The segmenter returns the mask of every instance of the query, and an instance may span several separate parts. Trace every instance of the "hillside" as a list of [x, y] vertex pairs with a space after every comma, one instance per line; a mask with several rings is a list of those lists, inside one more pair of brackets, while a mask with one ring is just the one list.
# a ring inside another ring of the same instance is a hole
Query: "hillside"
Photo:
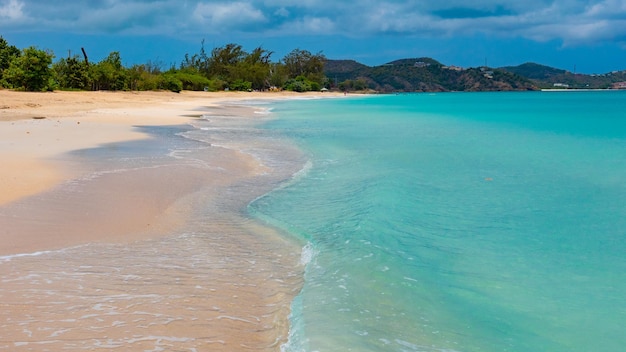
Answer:
[[344, 90], [364, 90], [368, 89], [380, 92], [460, 91], [519, 91], [560, 88], [579, 89], [597, 89], [626, 88], [626, 71], [618, 71], [602, 74], [577, 74], [564, 70], [530, 62], [515, 66], [496, 68], [481, 67], [473, 68], [463, 68], [445, 65], [431, 58], [422, 57], [396, 60], [379, 66], [370, 67], [352, 60], [326, 60], [324, 72], [334, 87]]
[[525, 77], [529, 79], [544, 80], [549, 79], [553, 77], [565, 74], [567, 71], [547, 66], [534, 63], [525, 63], [518, 66], [512, 66], [502, 67], [502, 69], [519, 75]]
[[464, 69], [456, 67], [449, 67], [431, 58], [410, 58], [393, 61], [383, 65], [371, 67], [364, 65], [352, 60], [327, 60], [325, 66], [325, 74], [337, 88], [348, 90], [358, 90], [369, 89], [381, 92], [408, 92], [431, 91], [492, 91], [537, 90], [536, 85], [528, 79], [509, 71], [501, 69], [481, 68], [474, 68]]
[[509, 72], [514, 73], [527, 78], [540, 88], [560, 88], [583, 89], [600, 89], [619, 88], [621, 82], [626, 82], [626, 71], [619, 71], [602, 74], [595, 74], [591, 75], [583, 74], [579, 74], [534, 63], [526, 63], [518, 66], [504, 67], [502, 69]]
[[357, 62], [353, 60], [326, 60], [324, 67], [324, 71], [327, 77], [333, 82], [342, 82], [348, 80], [353, 80], [357, 77], [364, 76], [370, 67]]

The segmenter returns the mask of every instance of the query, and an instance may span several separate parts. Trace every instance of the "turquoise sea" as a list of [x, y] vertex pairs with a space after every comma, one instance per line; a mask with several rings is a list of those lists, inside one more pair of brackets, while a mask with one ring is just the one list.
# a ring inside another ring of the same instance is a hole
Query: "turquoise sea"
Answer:
[[282, 347], [284, 351], [623, 351], [626, 344], [626, 92], [600, 91], [594, 92], [452, 93], [373, 96], [279, 102], [274, 104], [274, 119], [263, 126], [271, 135], [295, 141], [310, 161], [289, 183], [253, 202], [248, 208], [252, 215], [284, 230], [305, 242], [302, 260], [307, 263], [303, 290], [292, 305], [290, 342]]

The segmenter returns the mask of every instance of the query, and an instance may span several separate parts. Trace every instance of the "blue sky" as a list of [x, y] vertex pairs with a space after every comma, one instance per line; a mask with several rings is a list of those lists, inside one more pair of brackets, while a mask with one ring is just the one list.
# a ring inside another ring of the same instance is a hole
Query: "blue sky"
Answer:
[[22, 48], [33, 45], [41, 49], [52, 49], [57, 57], [80, 53], [80, 48], [84, 46], [92, 61], [99, 61], [112, 51], [119, 51], [126, 65], [150, 61], [167, 66], [180, 63], [186, 53], [198, 53], [203, 38], [207, 49], [231, 43], [241, 44], [248, 51], [260, 46], [275, 53], [272, 57], [276, 62], [294, 48], [324, 53], [330, 59], [353, 59], [368, 65], [379, 65], [396, 59], [429, 56], [445, 64], [467, 67], [486, 65], [493, 67], [519, 64], [530, 61], [583, 73], [600, 73], [626, 69], [626, 0], [526, 0], [522, 1], [482, 0], [368, 0], [351, 1], [331, 0], [242, 0], [236, 1], [198, 0], [0, 0], [0, 34], [11, 44]]

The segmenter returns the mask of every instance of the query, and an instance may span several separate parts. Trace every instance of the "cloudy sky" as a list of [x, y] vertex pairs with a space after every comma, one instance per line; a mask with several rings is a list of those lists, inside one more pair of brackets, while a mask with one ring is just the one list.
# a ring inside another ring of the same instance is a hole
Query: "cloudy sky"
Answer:
[[78, 53], [83, 46], [94, 61], [98, 61], [112, 51], [119, 51], [125, 64], [160, 62], [167, 66], [180, 63], [186, 53], [198, 53], [203, 38], [207, 49], [229, 43], [242, 44], [247, 51], [259, 46], [275, 52], [273, 59], [277, 61], [294, 48], [324, 53], [330, 59], [354, 59], [368, 65], [379, 65], [396, 59], [428, 56], [447, 64], [467, 67], [485, 65], [495, 67], [520, 64], [531, 61], [577, 72], [600, 73], [626, 69], [626, 0], [365, 0], [353, 1], [331, 0], [246, 0], [232, 1], [210, 0], [0, 0], [0, 34], [11, 44], [22, 48], [33, 45], [43, 49], [51, 49], [59, 57]]

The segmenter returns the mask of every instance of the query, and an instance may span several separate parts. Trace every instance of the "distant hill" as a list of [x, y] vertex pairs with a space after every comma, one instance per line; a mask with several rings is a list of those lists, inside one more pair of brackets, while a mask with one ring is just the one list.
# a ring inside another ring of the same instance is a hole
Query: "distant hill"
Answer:
[[403, 65], [414, 66], [418, 63], [422, 63], [427, 65], [431, 65], [444, 66], [439, 62], [431, 58], [426, 57], [422, 57], [420, 58], [413, 58], [396, 60], [386, 64], [384, 65]]
[[349, 90], [372, 90], [380, 92], [458, 91], [521, 91], [553, 88], [592, 89], [602, 89], [626, 87], [626, 70], [597, 75], [577, 74], [564, 70], [530, 62], [515, 66], [496, 68], [481, 67], [473, 68], [463, 68], [445, 65], [432, 58], [423, 57], [396, 60], [379, 66], [370, 67], [353, 60], [326, 60], [324, 71], [334, 88]]
[[325, 69], [335, 72], [353, 72], [359, 70], [369, 68], [365, 65], [353, 60], [328, 60], [325, 64]]
[[361, 77], [369, 70], [369, 67], [363, 64], [357, 62], [353, 60], [327, 60], [325, 63], [324, 70], [326, 75], [332, 82], [336, 83]]
[[602, 74], [595, 74], [591, 75], [585, 74], [577, 74], [564, 70], [538, 64], [534, 63], [527, 63], [517, 66], [502, 67], [502, 69], [519, 75], [527, 78], [540, 88], [561, 88], [584, 89], [607, 89], [619, 86], [621, 82], [626, 82], [626, 71], [619, 71]]
[[567, 71], [547, 66], [534, 63], [525, 63], [518, 66], [512, 66], [502, 67], [501, 69], [511, 72], [530, 79], [534, 79], [543, 80], [548, 79], [551, 77], [562, 75], [566, 73]]
[[370, 67], [352, 60], [327, 60], [325, 66], [325, 74], [338, 89], [355, 90], [361, 90], [368, 89], [383, 92], [453, 91], [491, 91], [534, 90], [538, 89], [536, 85], [528, 79], [512, 72], [501, 69], [481, 68], [474, 68], [464, 69], [457, 67], [449, 67], [431, 58], [422, 57], [396, 60], [383, 65]]

